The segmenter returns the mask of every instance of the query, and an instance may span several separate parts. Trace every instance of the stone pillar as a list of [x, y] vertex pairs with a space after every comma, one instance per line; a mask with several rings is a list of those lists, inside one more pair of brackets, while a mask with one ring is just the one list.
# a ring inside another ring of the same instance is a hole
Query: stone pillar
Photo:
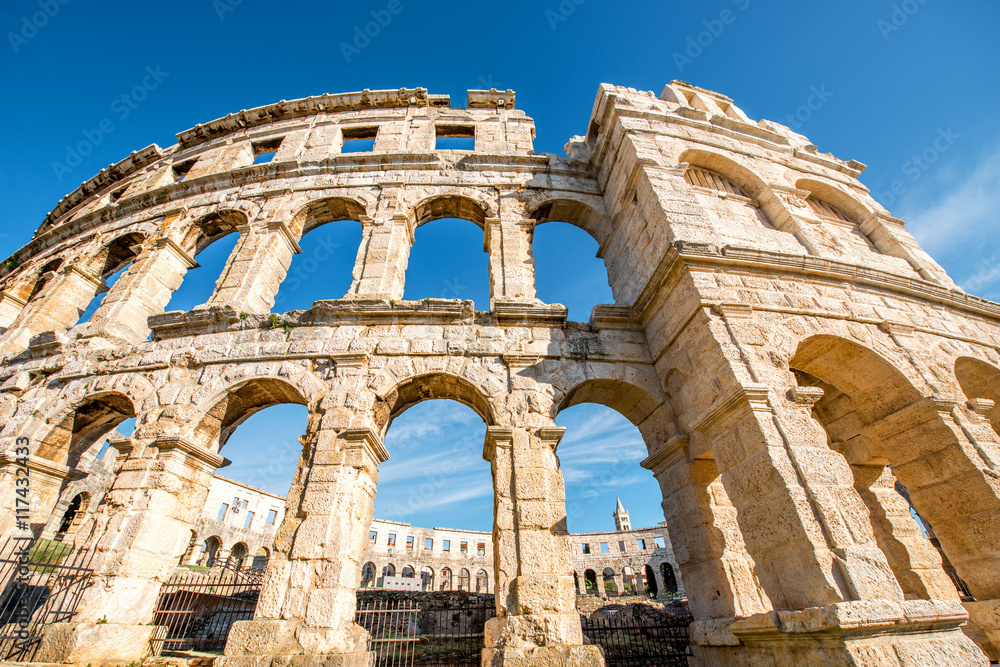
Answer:
[[576, 578], [575, 576], [577, 595], [587, 595], [585, 580], [583, 573], [576, 573]]
[[310, 450], [304, 454], [286, 504], [285, 518], [275, 538], [275, 551], [267, 566], [264, 583], [254, 620], [234, 623], [219, 667], [264, 667], [284, 664], [364, 667], [368, 665], [367, 643], [369, 634], [354, 622], [357, 591], [368, 546], [368, 533], [373, 515], [378, 465], [389, 458], [379, 437], [371, 428], [321, 427]]
[[869, 511], [877, 543], [885, 555], [907, 599], [959, 600], [959, 596], [953, 584], [943, 568], [940, 554], [923, 534], [910, 512], [910, 504], [896, 489], [896, 480], [889, 467], [880, 465], [850, 465], [855, 481], [855, 487]]
[[346, 298], [378, 299], [383, 300], [399, 300], [403, 298], [405, 275], [410, 251], [413, 241], [413, 231], [406, 216], [398, 214], [384, 220], [381, 216], [372, 221], [362, 220], [362, 238], [354, 270], [352, 285]]
[[91, 319], [91, 323], [85, 335], [89, 337], [97, 336], [123, 339], [132, 343], [144, 342], [149, 334], [148, 317], [162, 313], [169, 302], [174, 291], [179, 288], [187, 271], [198, 266], [195, 260], [176, 244], [172, 239], [164, 237], [153, 242], [150, 249], [136, 260], [115, 284]]
[[487, 622], [483, 666], [518, 665], [604, 665], [603, 657], [598, 646], [584, 645], [579, 616], [576, 611], [570, 542], [567, 531], [564, 486], [554, 450], [566, 429], [549, 427], [535, 430], [490, 425], [487, 430], [483, 456], [491, 465], [494, 483], [494, 547], [497, 617]]
[[95, 296], [107, 290], [107, 286], [102, 279], [75, 265], [71, 265], [61, 270], [51, 286], [47, 287], [45, 297], [36, 299], [23, 310], [0, 339], [0, 357], [16, 354], [26, 349], [31, 338], [40, 333], [47, 331], [65, 332], [75, 325]]
[[625, 595], [624, 583], [622, 574], [616, 572], [613, 578], [616, 588], [616, 595], [621, 596]]
[[[717, 664], [738, 664], [752, 653], [766, 654], [776, 664], [796, 664], [803, 661], [801, 644], [822, 645], [822, 661], [848, 665], [870, 665], [869, 656], [921, 655], [922, 662], [981, 667], [984, 656], [959, 629], [968, 616], [956, 600], [905, 600], [885, 557], [877, 546], [867, 510], [853, 487], [853, 477], [844, 457], [829, 448], [825, 431], [812, 417], [812, 407], [823, 393], [815, 387], [792, 387], [773, 398], [767, 386], [745, 383], [738, 391], [719, 399], [695, 427], [709, 442], [726, 490], [737, 511], [738, 521], [758, 578], [777, 611], [735, 620], [724, 629], [740, 646], [740, 652], [725, 650], [726, 634], [720, 631], [713, 641], [701, 641], [712, 646]], [[907, 658], [897, 665], [923, 664]]]
[[102, 501], [96, 513], [87, 519], [77, 534], [75, 546], [95, 549], [93, 585], [86, 589], [72, 622], [48, 625], [36, 659], [43, 662], [99, 663], [139, 661], [150, 651], [149, 641], [156, 626], [146, 625], [152, 620], [161, 584], [168, 579], [190, 540], [190, 529], [201, 510], [214, 470], [225, 462], [223, 458], [179, 438], [162, 437], [151, 441], [125, 439], [110, 443], [119, 451], [114, 485]]
[[0, 330], [8, 328], [16, 319], [22, 310], [27, 305], [25, 301], [8, 291], [0, 292]]
[[230, 306], [237, 312], [265, 314], [270, 312], [281, 283], [287, 274], [293, 255], [301, 253], [301, 249], [283, 221], [269, 221], [265, 224], [254, 225], [249, 231], [240, 230], [241, 235], [225, 268], [213, 295], [203, 307]]
[[[748, 553], [737, 521], [736, 510], [720, 480], [715, 461], [710, 458], [689, 460], [688, 437], [675, 437], [655, 449], [641, 465], [653, 472], [660, 486], [663, 497], [662, 505], [676, 559], [684, 581], [692, 611], [699, 624], [710, 628], [719, 625], [709, 619], [731, 619], [769, 611], [773, 606], [757, 580], [753, 561]], [[653, 567], [658, 596], [662, 596], [665, 592], [659, 569]]]
[[490, 287], [491, 301], [512, 301], [531, 302], [536, 301], [535, 272], [532, 251], [532, 238], [535, 220], [510, 220], [498, 218], [487, 218], [484, 225], [485, 247], [489, 253]]

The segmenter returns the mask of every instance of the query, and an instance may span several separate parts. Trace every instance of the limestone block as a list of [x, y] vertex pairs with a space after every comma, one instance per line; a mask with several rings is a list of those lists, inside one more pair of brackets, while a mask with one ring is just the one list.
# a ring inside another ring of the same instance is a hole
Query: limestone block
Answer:
[[58, 623], [47, 626], [41, 643], [35, 657], [36, 662], [71, 663], [77, 664], [130, 663], [141, 661], [152, 653], [150, 641], [158, 626], [120, 624], [116, 623]]

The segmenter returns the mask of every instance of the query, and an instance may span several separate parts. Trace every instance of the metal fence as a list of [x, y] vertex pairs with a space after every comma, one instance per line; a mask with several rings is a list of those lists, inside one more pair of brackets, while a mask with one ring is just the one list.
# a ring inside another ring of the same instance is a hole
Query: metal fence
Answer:
[[11, 537], [0, 548], [0, 581], [3, 587], [0, 597], [0, 659], [23, 662], [32, 661], [42, 638], [43, 627], [48, 624], [67, 621], [75, 614], [83, 593], [91, 583], [93, 551], [87, 550], [75, 550], [69, 545], [47, 540]]
[[603, 650], [607, 667], [643, 667], [652, 666], [687, 667], [690, 654], [689, 626], [693, 619], [689, 617], [679, 617], [675, 619], [634, 619], [618, 613], [581, 616], [584, 636], [593, 644], [600, 646]]
[[449, 608], [433, 608], [423, 600], [359, 600], [356, 622], [370, 632], [371, 640], [369, 649], [373, 656], [372, 667], [478, 667], [481, 663], [481, 654], [484, 644], [484, 628], [486, 621], [495, 616], [495, 606], [488, 604], [463, 605]]
[[165, 638], [153, 640], [163, 644], [154, 647], [155, 653], [175, 651], [194, 651], [220, 654], [224, 649], [229, 632], [234, 622], [253, 619], [263, 581], [263, 571], [258, 569], [224, 567], [201, 571], [195, 570], [177, 571], [161, 589], [154, 617], [154, 624], [167, 627]]

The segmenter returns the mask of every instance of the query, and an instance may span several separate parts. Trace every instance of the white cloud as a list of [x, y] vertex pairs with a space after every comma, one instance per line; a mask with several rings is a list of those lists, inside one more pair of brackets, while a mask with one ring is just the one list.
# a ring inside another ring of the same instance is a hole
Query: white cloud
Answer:
[[931, 201], [927, 201], [926, 190], [934, 188], [932, 182], [903, 201], [899, 215], [908, 222], [907, 228], [921, 244], [924, 249], [942, 264], [959, 286], [971, 293], [995, 299], [1000, 298], [1000, 200], [1000, 145], [986, 153], [973, 170], [964, 178], [956, 179], [947, 174], [948, 183]]

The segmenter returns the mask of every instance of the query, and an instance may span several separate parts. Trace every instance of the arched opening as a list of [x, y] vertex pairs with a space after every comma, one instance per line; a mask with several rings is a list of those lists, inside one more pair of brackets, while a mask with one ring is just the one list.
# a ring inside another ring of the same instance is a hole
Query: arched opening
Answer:
[[[1000, 368], [979, 360], [967, 357], [957, 359], [955, 366], [955, 372], [956, 378], [971, 407], [979, 414], [989, 420], [994, 431], [1000, 436]], [[991, 406], [986, 401], [993, 402]]]
[[636, 595], [638, 591], [635, 572], [633, 568], [629, 566], [625, 566], [623, 569], [623, 586], [625, 595]]
[[248, 546], [244, 543], [240, 542], [237, 543], [231, 548], [229, 557], [231, 566], [238, 569], [243, 567], [249, 551]]
[[473, 300], [478, 310], [488, 310], [490, 302], [489, 273], [489, 257], [484, 246], [484, 227], [487, 215], [482, 206], [468, 198], [457, 196], [439, 196], [418, 204], [414, 210], [414, 241], [410, 250], [403, 297], [409, 301], [432, 298]]
[[306, 310], [317, 300], [340, 299], [350, 291], [354, 269], [362, 239], [362, 220], [367, 217], [364, 207], [358, 202], [344, 197], [334, 197], [312, 202], [294, 217], [289, 226], [290, 233], [297, 239], [302, 253], [293, 256], [286, 276], [280, 286], [275, 298], [275, 311]]
[[678, 591], [677, 579], [672, 566], [670, 563], [661, 563], [660, 567], [662, 580], [664, 584], [664, 593], [667, 595], [676, 595]]
[[458, 590], [461, 591], [468, 592], [470, 589], [470, 574], [468, 569], [463, 568], [459, 571], [458, 580]]
[[80, 314], [76, 324], [81, 324], [90, 320], [93, 315], [98, 309], [111, 289], [133, 262], [140, 254], [142, 245], [145, 239], [140, 233], [130, 233], [116, 239], [101, 249], [97, 256], [87, 263], [87, 268], [94, 276], [103, 280], [107, 288], [100, 291], [93, 297], [87, 306]]
[[[940, 546], [977, 599], [1000, 594], [997, 554], [1000, 550], [1000, 535], [986, 534], [976, 528], [984, 521], [1000, 521], [1000, 502], [977, 463], [968, 457], [964, 444], [955, 437], [959, 427], [948, 410], [942, 411], [933, 400], [925, 399], [896, 367], [875, 353], [853, 341], [821, 334], [802, 341], [789, 364], [799, 385], [822, 388], [823, 394], [813, 407], [813, 416], [826, 433], [830, 447], [844, 455], [854, 476], [855, 489], [868, 508], [875, 537], [907, 599], [957, 599], [957, 592], [942, 568], [942, 560], [922, 534], [909, 509], [909, 500], [940, 540]], [[968, 535], [977, 535], [977, 541], [969, 541]]]
[[376, 568], [374, 563], [369, 561], [364, 564], [362, 568], [362, 573], [361, 588], [370, 588], [375, 586]]
[[453, 591], [452, 572], [450, 568], [444, 567], [440, 573], [440, 579], [439, 590], [444, 591]]
[[211, 536], [204, 541], [202, 550], [203, 552], [198, 564], [205, 567], [213, 567], [217, 564], [217, 560], [221, 547], [221, 541], [219, 537], [215, 536]]
[[259, 570], [263, 570], [265, 568], [270, 556], [270, 552], [268, 548], [263, 546], [258, 548], [251, 563], [251, 568]]
[[413, 578], [415, 575], [414, 568], [408, 565], [404, 566], [401, 572], [401, 576], [404, 578]]
[[645, 595], [651, 598], [657, 598], [659, 593], [658, 588], [653, 570], [651, 566], [648, 564], [644, 566], [644, 591]]
[[481, 569], [477, 572], [476, 579], [476, 584], [475, 593], [489, 593], [489, 578], [488, 574], [485, 570]]
[[37, 277], [32, 285], [30, 290], [26, 295], [25, 301], [29, 302], [41, 294], [42, 290], [49, 284], [59, 268], [61, 268], [64, 262], [63, 258], [56, 258], [46, 263], [39, 271]]
[[89, 493], [83, 492], [74, 496], [66, 510], [55, 537], [56, 541], [62, 541], [66, 535], [72, 532], [82, 521], [87, 512], [90, 502], [91, 497]]
[[188, 311], [209, 301], [224, 278], [224, 274], [240, 238], [240, 229], [246, 228], [247, 216], [239, 211], [220, 211], [203, 217], [192, 226], [179, 246], [197, 261], [198, 265], [179, 277], [179, 285], [174, 288], [170, 298], [164, 307], [164, 311]]
[[394, 577], [396, 574], [396, 569], [394, 563], [389, 563], [383, 567], [383, 577]]
[[598, 304], [614, 304], [614, 298], [609, 284], [608, 273], [603, 260], [598, 257], [598, 243], [588, 232], [569, 222], [548, 222], [535, 226], [532, 242], [537, 296], [541, 301], [548, 303], [561, 303], [568, 307], [568, 320], [584, 322], [589, 321], [594, 306]]
[[86, 472], [102, 450], [95, 446], [127, 420], [135, 418], [136, 412], [131, 400], [126, 395], [116, 392], [106, 392], [88, 397], [74, 410], [65, 414], [39, 443], [35, 453], [41, 458]]
[[585, 569], [584, 575], [585, 589], [589, 595], [597, 595], [599, 594], [597, 578], [596, 572], [591, 569]]
[[421, 591], [434, 591], [434, 570], [428, 566], [424, 566], [421, 570]]
[[615, 570], [609, 567], [605, 567], [602, 573], [603, 584], [602, 589], [605, 596], [610, 597], [618, 596], [619, 592], [615, 578]]

